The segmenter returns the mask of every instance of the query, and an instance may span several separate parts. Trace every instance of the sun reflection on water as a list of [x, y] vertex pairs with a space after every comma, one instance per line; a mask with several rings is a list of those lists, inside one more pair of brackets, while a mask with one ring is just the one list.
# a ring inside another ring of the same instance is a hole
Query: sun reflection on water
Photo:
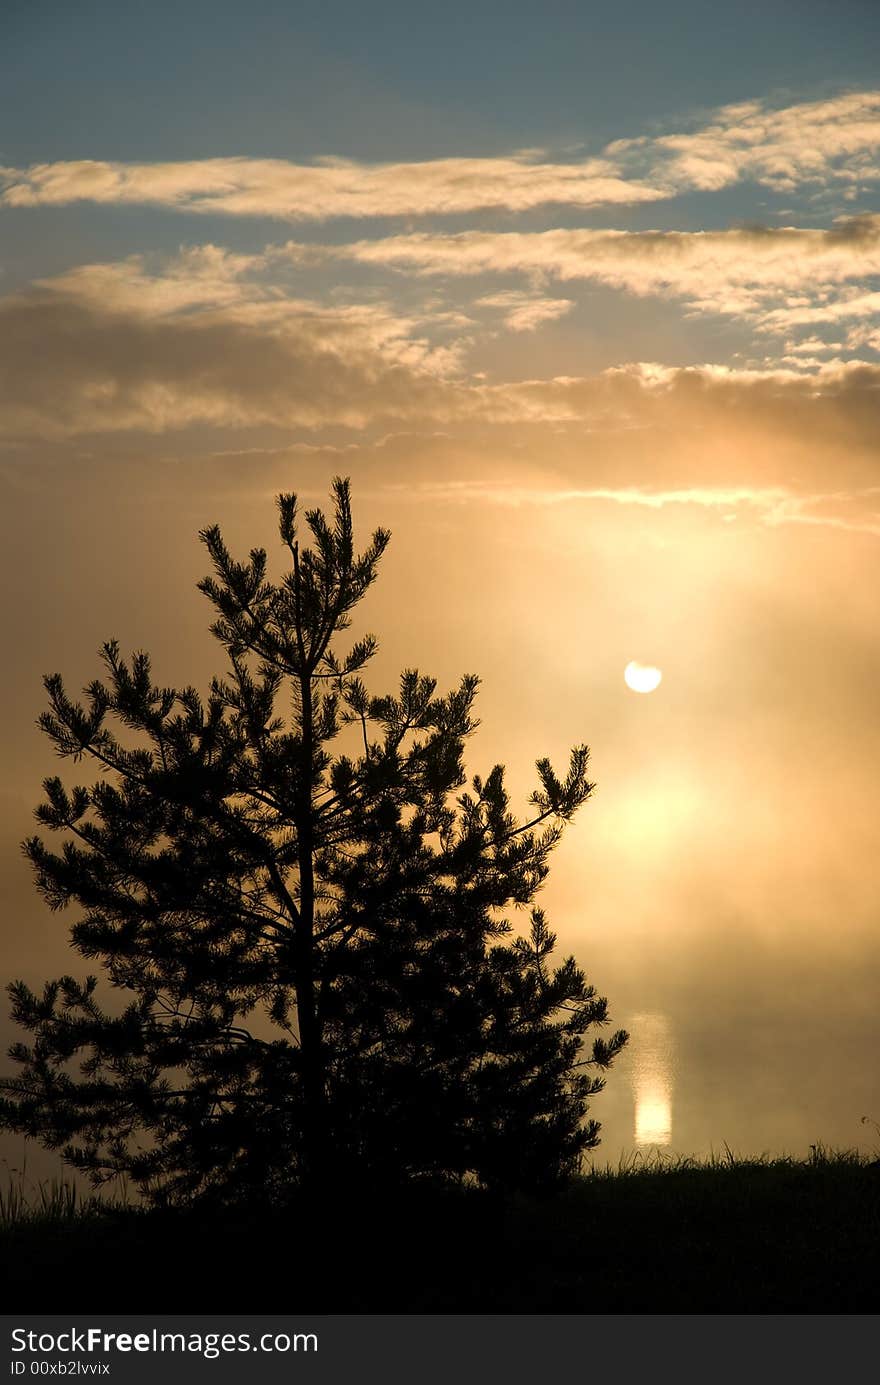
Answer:
[[672, 1124], [673, 1069], [673, 1044], [669, 1019], [662, 1013], [634, 1015], [631, 1023], [633, 1054], [632, 1076], [635, 1114], [634, 1129], [634, 1141], [637, 1147], [667, 1145], [671, 1142]]

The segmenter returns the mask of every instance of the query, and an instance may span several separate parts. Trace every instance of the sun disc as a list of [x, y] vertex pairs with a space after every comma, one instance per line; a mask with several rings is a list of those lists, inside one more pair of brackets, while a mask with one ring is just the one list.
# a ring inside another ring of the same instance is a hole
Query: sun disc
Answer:
[[635, 692], [646, 694], [654, 691], [660, 684], [662, 677], [662, 672], [659, 668], [649, 665], [643, 665], [636, 661], [631, 661], [624, 670], [624, 679], [628, 687]]

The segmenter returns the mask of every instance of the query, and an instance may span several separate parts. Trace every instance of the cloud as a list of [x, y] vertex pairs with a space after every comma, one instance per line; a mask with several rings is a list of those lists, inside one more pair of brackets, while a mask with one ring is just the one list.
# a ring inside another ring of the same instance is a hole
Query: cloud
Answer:
[[[589, 376], [531, 380], [474, 388], [482, 400], [484, 416], [501, 422], [519, 420], [561, 424], [586, 424], [594, 428], [651, 433], [651, 446], [658, 448], [670, 431], [688, 430], [697, 437], [711, 438], [714, 449], [727, 437], [735, 451], [750, 434], [789, 434], [819, 452], [825, 443], [854, 447], [851, 465], [866, 485], [877, 477], [876, 455], [868, 441], [880, 422], [880, 366], [861, 362], [830, 361], [808, 372], [792, 368], [738, 369], [710, 364], [674, 368], [654, 363], [631, 363]], [[713, 462], [705, 444], [699, 445], [695, 461], [696, 474], [713, 472]], [[725, 469], [730, 469], [730, 450], [721, 446]]]
[[[323, 247], [291, 242], [284, 248], [294, 263], [305, 265], [336, 257], [422, 276], [458, 277], [520, 274], [537, 286], [548, 281], [590, 281], [641, 296], [653, 295], [682, 297], [692, 311], [742, 316], [767, 329], [786, 330], [793, 322], [833, 321], [855, 309], [837, 307], [838, 302], [853, 303], [851, 291], [841, 300], [840, 291], [855, 280], [880, 275], [880, 216], [867, 215], [841, 221], [829, 229], [744, 227], [699, 232], [557, 229], [539, 232], [500, 232], [466, 231], [452, 234], [418, 233]], [[864, 312], [873, 311], [878, 297], [866, 295]]]
[[718, 108], [709, 123], [692, 131], [614, 141], [604, 152], [633, 171], [640, 169], [671, 191], [693, 189], [715, 191], [747, 179], [787, 193], [805, 185], [838, 186], [854, 197], [862, 185], [880, 180], [880, 91], [865, 91], [774, 109], [767, 102], [751, 101]]
[[[86, 266], [0, 301], [0, 400], [6, 439], [53, 438], [126, 432], [163, 433], [198, 425], [229, 429], [381, 429], [400, 425], [585, 429], [604, 438], [613, 471], [613, 439], [637, 434], [658, 454], [668, 439], [687, 434], [692, 440], [666, 468], [665, 476], [681, 486], [711, 472], [713, 484], [742, 474], [734, 452], [750, 432], [791, 435], [813, 448], [852, 446], [846, 468], [865, 485], [864, 466], [877, 469], [873, 451], [880, 401], [880, 366], [833, 360], [813, 369], [735, 370], [719, 366], [679, 368], [641, 363], [592, 374], [491, 383], [466, 372], [458, 340], [442, 346], [429, 339], [419, 318], [400, 316], [382, 303], [326, 305], [286, 294], [260, 278], [260, 263], [205, 247], [152, 272], [138, 256], [119, 264]], [[722, 468], [716, 473], [704, 439], [710, 436]], [[783, 447], [778, 466], [791, 462]]]
[[[321, 247], [293, 241], [275, 251], [303, 269], [326, 260], [341, 259], [421, 277], [454, 278], [519, 274], [532, 284], [531, 295], [509, 289], [476, 300], [483, 305], [511, 308], [506, 324], [518, 331], [536, 326], [562, 311], [551, 305], [569, 302], [544, 296], [541, 290], [551, 281], [593, 283], [641, 296], [682, 299], [690, 313], [735, 317], [764, 334], [785, 334], [804, 323], [815, 332], [846, 317], [877, 318], [880, 296], [867, 282], [880, 276], [880, 216], [867, 215], [842, 219], [827, 230], [753, 226], [711, 231], [633, 231], [566, 229], [543, 231], [461, 231], [455, 234], [415, 233]], [[874, 343], [868, 326], [853, 343]]]
[[137, 430], [160, 432], [197, 423], [221, 427], [268, 426], [318, 428], [330, 423], [359, 429], [384, 412], [391, 418], [430, 415], [449, 388], [443, 381], [458, 368], [459, 347], [428, 342], [416, 318], [397, 315], [383, 303], [328, 304], [289, 295], [259, 278], [262, 257], [231, 256], [211, 246], [187, 252], [151, 272], [143, 257], [133, 256], [120, 263], [83, 266], [0, 301], [0, 357], [4, 430], [7, 436], [57, 438], [81, 434]]
[[536, 507], [540, 508], [603, 503], [655, 511], [687, 507], [722, 512], [726, 522], [736, 521], [742, 509], [751, 512], [763, 526], [775, 528], [792, 524], [828, 528], [880, 537], [880, 487], [870, 487], [857, 491], [806, 494], [781, 486], [694, 486], [676, 489], [648, 489], [637, 487], [574, 487], [458, 480], [449, 482], [423, 483], [413, 492], [413, 499], [458, 504], [488, 504], [506, 508]]
[[[4, 300], [9, 307], [43, 294], [54, 302], [64, 301], [112, 317], [128, 316], [134, 320], [177, 322], [182, 326], [220, 321], [254, 329], [267, 336], [304, 331], [328, 350], [357, 349], [369, 346], [412, 365], [422, 366], [439, 375], [458, 368], [460, 348], [457, 344], [433, 346], [418, 332], [425, 318], [396, 313], [382, 301], [349, 304], [315, 300], [292, 293], [274, 272], [277, 256], [271, 247], [264, 254], [234, 254], [210, 244], [185, 249], [170, 259], [131, 255], [122, 261], [79, 266], [63, 274], [36, 281], [33, 291]], [[430, 304], [428, 315], [433, 328], [472, 326], [464, 315], [439, 312]]]
[[573, 300], [543, 297], [511, 290], [484, 296], [476, 300], [476, 306], [503, 309], [503, 321], [508, 328], [515, 332], [533, 331], [547, 322], [555, 320], [569, 313], [574, 306]]
[[318, 221], [338, 217], [417, 216], [458, 214], [492, 208], [517, 213], [554, 203], [580, 207], [637, 203], [656, 200], [667, 194], [636, 179], [622, 177], [613, 161], [595, 158], [569, 163], [541, 162], [531, 151], [503, 157], [458, 157], [418, 162], [368, 164], [331, 157], [304, 165], [276, 159], [222, 158], [171, 163], [131, 164], [84, 160], [41, 164], [22, 169], [0, 168], [0, 205], [8, 207], [58, 206], [84, 201], [105, 205], [154, 205], [182, 212], [246, 217], [268, 217], [291, 221]]
[[786, 329], [791, 327], [817, 324], [830, 325], [848, 318], [867, 319], [873, 318], [880, 319], [880, 291], [860, 292], [856, 289], [843, 293], [832, 302], [815, 306], [808, 302], [780, 308], [767, 312], [763, 320], [768, 328]]
[[414, 492], [414, 497], [423, 500], [468, 504], [479, 502], [512, 508], [527, 506], [552, 507], [580, 502], [607, 502], [626, 507], [635, 507], [657, 510], [672, 506], [692, 506], [729, 511], [743, 505], [775, 510], [790, 499], [790, 493], [781, 487], [760, 488], [750, 487], [693, 487], [670, 490], [649, 490], [635, 486], [619, 487], [582, 487], [526, 485], [508, 481], [454, 480], [420, 484]]
[[[547, 492], [570, 499], [661, 509], [701, 505], [721, 515], [736, 507], [767, 524], [824, 525], [874, 534], [880, 521], [871, 494], [878, 481], [876, 439], [880, 422], [880, 365], [834, 359], [813, 365], [794, 354], [792, 368], [758, 369], [630, 363], [592, 374], [491, 382], [468, 370], [462, 337], [441, 341], [424, 316], [396, 314], [386, 302], [317, 302], [289, 292], [277, 278], [277, 252], [243, 257], [208, 245], [153, 264], [135, 255], [119, 263], [86, 265], [0, 300], [0, 441], [9, 454], [69, 456], [72, 438], [99, 455], [118, 455], [121, 440], [137, 449], [164, 435], [183, 456], [213, 448], [317, 460], [340, 447], [374, 467], [376, 437], [393, 430], [396, 475], [414, 481], [472, 481], [488, 476], [505, 487], [523, 466], [553, 475]], [[506, 315], [548, 311], [567, 301], [502, 291], [481, 305]], [[452, 332], [470, 321], [453, 313]]]
[[66, 205], [83, 201], [103, 205], [151, 205], [181, 212], [241, 217], [267, 217], [290, 221], [319, 221], [337, 217], [444, 216], [495, 208], [518, 214], [551, 204], [581, 208], [648, 203], [693, 190], [715, 191], [747, 179], [787, 193], [803, 185], [842, 188], [845, 197], [855, 197], [862, 186], [880, 179], [880, 91], [866, 91], [774, 109], [767, 102], [753, 101], [720, 107], [703, 126], [687, 131], [615, 140], [599, 156], [573, 161], [551, 161], [540, 151], [526, 150], [499, 157], [459, 157], [392, 163], [367, 163], [332, 156], [301, 164], [279, 159], [233, 157], [141, 164], [84, 159], [0, 168], [0, 205], [11, 208]]

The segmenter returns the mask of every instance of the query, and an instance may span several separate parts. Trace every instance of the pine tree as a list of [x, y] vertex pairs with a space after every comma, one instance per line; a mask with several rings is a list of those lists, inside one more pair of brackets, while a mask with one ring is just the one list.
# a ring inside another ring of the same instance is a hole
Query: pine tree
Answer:
[[[81, 956], [99, 961], [113, 989], [111, 1002], [99, 1000], [97, 978], [62, 977], [35, 994], [21, 981], [10, 986], [14, 1017], [31, 1038], [10, 1050], [20, 1073], [2, 1084], [0, 1124], [36, 1138], [100, 1184], [122, 1173], [149, 1199], [280, 1197], [301, 1182], [473, 1178], [484, 1184], [531, 1187], [563, 1177], [598, 1140], [599, 1125], [585, 1114], [626, 1034], [584, 1039], [608, 1020], [606, 1006], [572, 959], [550, 965], [555, 939], [534, 899], [561, 831], [590, 793], [587, 747], [576, 747], [564, 780], [542, 759], [527, 822], [511, 814], [501, 765], [465, 786], [463, 746], [475, 727], [476, 676], [440, 697], [433, 680], [408, 669], [395, 696], [371, 697], [360, 675], [377, 647], [368, 634], [341, 656], [333, 645], [373, 580], [390, 535], [380, 528], [363, 554], [354, 551], [348, 482], [336, 479], [332, 523], [317, 509], [304, 515], [313, 546], [300, 549], [296, 496], [279, 496], [279, 530], [290, 564], [279, 583], [269, 580], [264, 549], [235, 562], [216, 525], [201, 532], [215, 571], [199, 585], [217, 612], [212, 632], [226, 652], [227, 668], [204, 699], [193, 689], [156, 687], [146, 653], [123, 659], [116, 641], [103, 647], [104, 674], [74, 702], [57, 674], [44, 680], [50, 704], [39, 723], [63, 759], [93, 762], [102, 776], [89, 787], [47, 778], [37, 820], [64, 840], [55, 852], [37, 835], [23, 845], [49, 907], [81, 906], [70, 940]], [[506, 916], [530, 910], [525, 935]]]

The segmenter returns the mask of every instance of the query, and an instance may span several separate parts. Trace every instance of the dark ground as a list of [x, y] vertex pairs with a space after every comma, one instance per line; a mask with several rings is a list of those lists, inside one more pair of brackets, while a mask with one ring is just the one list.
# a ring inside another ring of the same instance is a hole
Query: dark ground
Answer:
[[271, 1215], [224, 1211], [142, 1212], [135, 1210], [13, 1220], [0, 1228], [3, 1280], [1, 1289], [5, 1312], [72, 1312], [555, 1313], [874, 1313], [880, 1308], [880, 1164], [842, 1156], [805, 1161], [741, 1162], [641, 1170], [582, 1178], [556, 1198], [502, 1201], [476, 1191], [411, 1193], [394, 1199], [332, 1199], [325, 1209], [295, 1205]]

